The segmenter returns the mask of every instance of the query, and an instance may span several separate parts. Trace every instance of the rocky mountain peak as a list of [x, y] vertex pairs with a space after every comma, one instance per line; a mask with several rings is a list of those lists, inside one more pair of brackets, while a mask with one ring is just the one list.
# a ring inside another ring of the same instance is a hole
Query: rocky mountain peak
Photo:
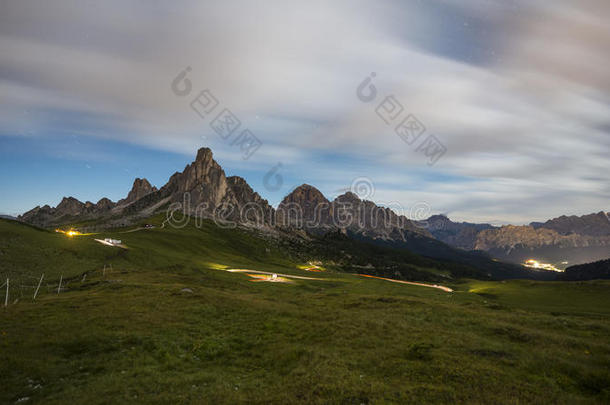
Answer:
[[269, 205], [267, 200], [263, 199], [259, 194], [252, 189], [244, 178], [237, 176], [231, 176], [226, 179], [227, 188], [225, 194], [222, 199], [222, 204], [229, 204], [235, 207], [233, 219], [238, 222], [254, 224], [258, 226], [271, 225], [273, 213], [273, 208]]
[[64, 196], [56, 208], [61, 208], [59, 207], [65, 206], [76, 203], [80, 203], [82, 204], [79, 200], [73, 197], [68, 197]]
[[143, 178], [136, 178], [133, 183], [132, 188], [125, 199], [119, 201], [118, 205], [126, 205], [132, 203], [153, 192], [157, 191], [156, 187], [153, 187], [147, 179]]
[[223, 168], [213, 159], [213, 154], [209, 148], [201, 148], [198, 151], [195, 161], [185, 167], [183, 173], [176, 173], [171, 177], [169, 181], [162, 189], [165, 192], [170, 194], [190, 192], [193, 199], [198, 202], [203, 202], [208, 204], [212, 207], [218, 206], [226, 193], [228, 185]]
[[307, 184], [303, 184], [296, 188], [283, 199], [280, 205], [292, 203], [313, 205], [320, 203], [329, 203], [329, 200], [316, 188]]
[[445, 215], [441, 214], [440, 214], [436, 214], [431, 216], [426, 220], [429, 221], [446, 221], [450, 219]]
[[101, 198], [97, 203], [96, 206], [98, 210], [103, 211], [109, 210], [115, 206], [115, 203], [113, 202], [109, 199], [104, 197], [105, 198]]
[[267, 200], [264, 200], [258, 193], [253, 190], [244, 178], [237, 176], [232, 176], [227, 178], [227, 182], [228, 186], [232, 192], [233, 196], [238, 204], [257, 203], [264, 203], [265, 209], [268, 208]]
[[330, 203], [319, 190], [307, 184], [303, 184], [294, 190], [282, 200], [277, 210], [278, 218], [278, 224], [303, 226], [307, 230], [317, 232], [324, 232], [330, 229], [343, 229], [362, 236], [375, 239], [394, 239], [404, 241], [413, 234], [429, 235], [426, 231], [417, 227], [405, 217], [397, 214], [388, 208], [377, 206], [374, 202], [361, 200], [354, 192], [347, 192], [339, 196]]
[[209, 162], [213, 160], [213, 154], [210, 148], [204, 147], [199, 149], [197, 153], [195, 162]]
[[437, 239], [452, 246], [467, 250], [474, 249], [478, 233], [483, 230], [493, 228], [492, 224], [476, 224], [464, 222], [452, 222], [446, 215], [439, 214], [430, 216], [426, 221], [427, 225], [427, 230]]
[[316, 188], [307, 184], [303, 184], [296, 188], [283, 199], [279, 205], [277, 211], [277, 223], [281, 225], [295, 225], [315, 228], [324, 226], [330, 224], [330, 201]]
[[601, 211], [599, 212], [581, 216], [567, 216], [563, 215], [557, 218], [552, 219], [542, 223], [537, 222], [529, 224], [537, 229], [541, 228], [550, 229], [555, 231], [562, 235], [577, 234], [593, 236], [610, 236], [610, 220], [605, 212]]
[[337, 197], [336, 197], [335, 201], [338, 202], [357, 203], [361, 201], [361, 200], [358, 195], [350, 191], [347, 191], [347, 192]]
[[56, 208], [57, 212], [62, 215], [76, 215], [80, 214], [83, 210], [86, 205], [74, 197], [64, 197], [61, 201]]
[[[238, 176], [226, 177], [224, 170], [213, 158], [212, 151], [208, 148], [200, 148], [197, 153], [195, 160], [185, 167], [184, 171], [175, 173], [163, 187], [158, 192], [143, 200], [150, 208], [165, 201], [183, 202], [187, 195], [189, 200], [187, 208], [191, 215], [220, 215], [225, 220], [232, 220], [238, 222], [254, 222], [258, 225], [269, 224], [271, 215], [273, 210], [264, 199], [250, 187], [244, 179]], [[138, 203], [137, 208], [141, 211], [146, 205]], [[227, 205], [232, 208], [223, 210]], [[242, 213], [246, 218], [241, 218]], [[257, 208], [251, 208], [256, 204]]]

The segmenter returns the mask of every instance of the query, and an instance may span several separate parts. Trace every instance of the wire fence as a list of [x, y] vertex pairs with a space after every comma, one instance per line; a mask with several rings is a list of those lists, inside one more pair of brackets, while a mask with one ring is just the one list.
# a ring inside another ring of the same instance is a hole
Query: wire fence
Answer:
[[59, 294], [75, 288], [79, 288], [89, 280], [99, 277], [103, 279], [119, 271], [113, 268], [111, 263], [98, 269], [90, 270], [80, 274], [66, 277], [61, 273], [58, 279], [47, 279], [43, 272], [39, 274], [31, 273], [16, 273], [0, 276], [0, 303], [5, 307], [16, 304], [21, 301], [35, 301], [40, 295], [47, 294]]

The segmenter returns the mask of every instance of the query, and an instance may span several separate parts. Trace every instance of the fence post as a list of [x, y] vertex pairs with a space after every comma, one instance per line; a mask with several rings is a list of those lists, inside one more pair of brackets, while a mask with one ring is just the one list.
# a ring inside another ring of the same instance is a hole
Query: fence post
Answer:
[[35, 300], [40, 287], [42, 281], [44, 276], [44, 272], [41, 276], [41, 277], [36, 290], [34, 296], [33, 300], [34, 299]]
[[9, 294], [9, 278], [7, 278], [6, 285], [6, 291], [5, 302], [4, 306], [7, 307]]
[[59, 284], [57, 292], [58, 295], [60, 293], [61, 285], [63, 277], [63, 275], [61, 275], [60, 278]]

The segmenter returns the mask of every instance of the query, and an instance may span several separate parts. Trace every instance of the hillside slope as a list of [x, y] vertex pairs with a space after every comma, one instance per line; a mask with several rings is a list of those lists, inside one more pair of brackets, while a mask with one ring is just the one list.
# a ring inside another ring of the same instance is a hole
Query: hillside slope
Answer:
[[[200, 227], [140, 229], [136, 227], [103, 234], [73, 237], [42, 231], [14, 222], [0, 220], [1, 269], [12, 275], [46, 273], [42, 289], [34, 302], [31, 288], [20, 294], [11, 281], [11, 299], [0, 315], [0, 403], [205, 403], [321, 404], [326, 403], [407, 403], [417, 397], [417, 403], [603, 403], [610, 400], [610, 351], [608, 314], [610, 283], [574, 283], [451, 281], [453, 293], [338, 272], [324, 262], [313, 266], [294, 261], [288, 248], [248, 232], [220, 229], [204, 222]], [[120, 238], [127, 249], [101, 245], [92, 238], [107, 237]], [[270, 276], [261, 277], [261, 270], [281, 275], [273, 282]], [[56, 289], [61, 274], [67, 282], [58, 294]], [[159, 226], [160, 217], [147, 221]]]
[[583, 280], [610, 279], [610, 259], [607, 259], [590, 263], [572, 266], [568, 267], [563, 274], [559, 275], [561, 280], [568, 280], [572, 281]]

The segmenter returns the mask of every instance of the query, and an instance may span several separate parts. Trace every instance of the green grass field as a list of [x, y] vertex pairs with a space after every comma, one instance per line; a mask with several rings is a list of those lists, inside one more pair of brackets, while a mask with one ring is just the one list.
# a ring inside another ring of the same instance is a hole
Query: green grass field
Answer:
[[[598, 404], [610, 402], [610, 282], [558, 282], [458, 280], [446, 285], [455, 289], [454, 293], [366, 278], [333, 270], [320, 273], [307, 272], [275, 243], [241, 231], [220, 229], [206, 222], [200, 229], [190, 226], [183, 229], [158, 228], [133, 232], [118, 231], [72, 238], [0, 219], [0, 285], [9, 277], [11, 286], [8, 307], [0, 309], [0, 403], [76, 403], [101, 404], [112, 403], [311, 404], [434, 403], [503, 404], [549, 403], [558, 404]], [[252, 282], [247, 274], [222, 271], [226, 268], [239, 268], [318, 278], [287, 283]], [[92, 239], [108, 237], [121, 239], [129, 249], [103, 246]], [[45, 275], [36, 301], [31, 298], [41, 273]], [[67, 286], [57, 295], [60, 276]], [[4, 304], [4, 290], [0, 288], [0, 300]]]

